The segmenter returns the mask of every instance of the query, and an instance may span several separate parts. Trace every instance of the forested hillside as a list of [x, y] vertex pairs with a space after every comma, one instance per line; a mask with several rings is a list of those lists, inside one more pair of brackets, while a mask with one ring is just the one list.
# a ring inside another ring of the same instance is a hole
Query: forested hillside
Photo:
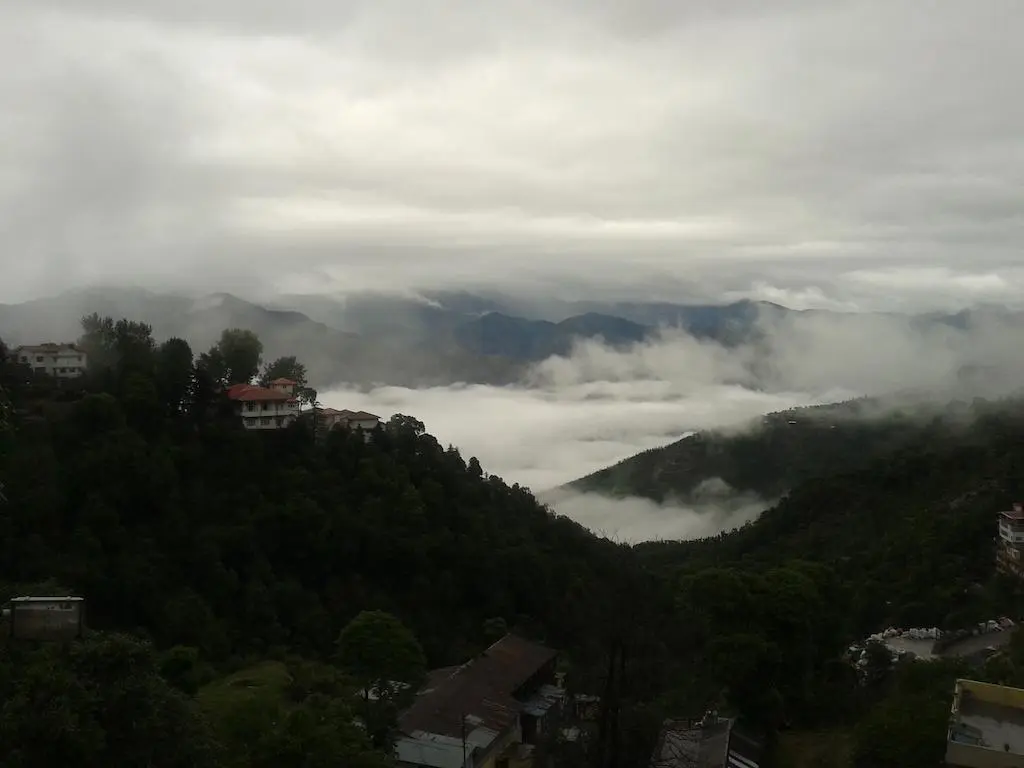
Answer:
[[639, 496], [661, 502], [673, 499], [687, 501], [707, 479], [719, 478], [737, 491], [751, 492], [772, 501], [806, 480], [849, 471], [866, 466], [878, 458], [911, 445], [922, 444], [940, 445], [962, 433], [972, 416], [970, 403], [930, 403], [906, 398], [864, 399], [798, 409], [770, 414], [757, 421], [728, 431], [707, 431], [688, 436], [668, 446], [651, 449], [568, 484], [570, 490], [600, 493], [616, 497]]
[[[213, 347], [197, 355], [179, 338], [157, 343], [147, 325], [92, 316], [82, 326], [91, 369], [83, 380], [57, 383], [12, 361], [0, 345], [0, 484], [0, 595], [68, 593], [87, 597], [90, 634], [66, 647], [0, 641], [0, 750], [9, 765], [164, 766], [388, 766], [395, 711], [390, 701], [372, 710], [355, 695], [367, 678], [356, 657], [360, 638], [384, 636], [383, 647], [407, 649], [378, 675], [412, 682], [426, 669], [461, 662], [486, 646], [495, 628], [508, 626], [561, 649], [571, 689], [602, 695], [600, 718], [580, 766], [646, 766], [662, 718], [698, 716], [711, 706], [736, 715], [768, 741], [793, 729], [832, 727], [854, 732], [854, 754], [879, 741], [871, 729], [877, 708], [898, 707], [905, 689], [942, 709], [949, 669], [927, 685], [900, 680], [865, 689], [842, 655], [848, 642], [889, 622], [957, 625], [1018, 607], [1016, 590], [993, 577], [992, 515], [1021, 492], [1024, 426], [1013, 403], [963, 405], [955, 416], [911, 429], [900, 419], [863, 437], [865, 449], [884, 444], [897, 452], [866, 468], [830, 474], [823, 458], [778, 506], [738, 533], [702, 542], [623, 547], [596, 537], [432, 438], [413, 417], [397, 415], [367, 440], [341, 429], [320, 438], [304, 423], [268, 433], [246, 432], [222, 392], [227, 384], [281, 374], [303, 379], [302, 363], [289, 357], [263, 364], [259, 339], [245, 330], [227, 330]], [[911, 723], [866, 765], [914, 767], [942, 745], [941, 727]], [[726, 479], [768, 492], [772, 478], [751, 459]], [[830, 440], [830, 423], [815, 418], [804, 434]], [[812, 467], [797, 441], [773, 446]], [[923, 745], [910, 761], [902, 747], [912, 736]], [[1012, 660], [992, 677], [1018, 674]]]

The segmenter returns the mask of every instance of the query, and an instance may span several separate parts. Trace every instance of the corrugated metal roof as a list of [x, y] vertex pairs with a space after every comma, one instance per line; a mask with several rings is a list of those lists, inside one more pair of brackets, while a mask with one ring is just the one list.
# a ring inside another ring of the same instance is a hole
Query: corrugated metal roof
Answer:
[[524, 705], [513, 697], [517, 690], [557, 656], [554, 650], [513, 635], [507, 635], [478, 657], [444, 675], [432, 675], [428, 684], [411, 707], [399, 718], [399, 726], [405, 735], [420, 731], [461, 739], [462, 732], [476, 725], [499, 733], [514, 723]]
[[27, 602], [78, 602], [84, 601], [83, 597], [63, 596], [23, 596], [10, 599], [10, 602], [26, 603]]

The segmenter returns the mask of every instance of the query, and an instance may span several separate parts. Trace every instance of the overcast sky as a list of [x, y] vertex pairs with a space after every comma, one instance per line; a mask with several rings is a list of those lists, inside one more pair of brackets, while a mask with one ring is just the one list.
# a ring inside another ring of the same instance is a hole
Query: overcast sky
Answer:
[[948, 306], [981, 301], [1014, 302], [1024, 294], [1024, 98], [1024, 4], [1017, 0], [828, 0], [486, 0], [291, 0], [1, 0], [0, 13], [0, 301], [19, 300], [81, 284], [133, 279], [154, 286], [246, 291], [320, 291], [483, 283], [583, 290], [592, 281], [643, 295], [702, 292], [712, 297], [755, 296], [795, 306], [874, 307]]

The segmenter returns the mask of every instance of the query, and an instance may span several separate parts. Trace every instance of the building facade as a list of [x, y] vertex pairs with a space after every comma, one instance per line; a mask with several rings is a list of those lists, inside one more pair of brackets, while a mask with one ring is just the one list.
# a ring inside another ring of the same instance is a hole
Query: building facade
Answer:
[[759, 768], [763, 750], [762, 743], [737, 729], [735, 718], [720, 717], [717, 712], [709, 711], [700, 718], [670, 719], [664, 722], [649, 764], [649, 768]]
[[338, 426], [345, 427], [354, 430], [359, 429], [365, 432], [372, 432], [380, 423], [380, 418], [373, 414], [362, 411], [353, 411], [345, 409], [339, 410], [331, 408], [321, 408], [318, 413], [318, 419], [321, 426], [328, 429]]
[[956, 682], [947, 736], [946, 765], [960, 768], [1024, 768], [1024, 690], [1015, 688], [961, 679]]
[[87, 365], [87, 357], [85, 352], [79, 347], [72, 343], [51, 343], [35, 345], [24, 345], [13, 350], [16, 361], [31, 367], [34, 372], [46, 374], [58, 378], [76, 378], [81, 376], [85, 373]]
[[534, 768], [537, 745], [554, 729], [566, 692], [556, 684], [555, 670], [558, 654], [553, 650], [511, 634], [495, 643], [480, 655], [460, 666], [433, 671], [411, 707], [399, 717], [399, 735], [395, 747], [398, 764], [404, 768]]
[[83, 598], [70, 596], [27, 596], [14, 598], [4, 606], [0, 614], [7, 625], [7, 630], [10, 637], [21, 640], [52, 641], [65, 641], [81, 637], [84, 631], [85, 611], [85, 602]]
[[1024, 579], [1024, 504], [1016, 503], [1011, 510], [999, 513], [998, 521], [997, 566], [1000, 571]]
[[249, 384], [236, 384], [229, 387], [226, 393], [228, 398], [232, 401], [246, 429], [257, 430], [273, 430], [285, 428], [298, 418], [300, 411], [298, 399], [295, 394], [296, 383], [287, 379], [278, 379], [271, 382], [267, 388]]

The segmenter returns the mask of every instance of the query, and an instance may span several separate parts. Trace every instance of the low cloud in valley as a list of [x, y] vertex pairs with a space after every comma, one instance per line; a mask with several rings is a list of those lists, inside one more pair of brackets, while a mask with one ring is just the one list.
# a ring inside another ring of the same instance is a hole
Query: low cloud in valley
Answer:
[[[904, 392], [910, 398], [996, 396], [1014, 391], [1024, 379], [1024, 362], [1018, 352], [1024, 342], [1024, 329], [1016, 316], [980, 315], [965, 329], [938, 325], [917, 326], [904, 316], [841, 316], [806, 313], [780, 322], [767, 315], [761, 322], [762, 341], [732, 349], [667, 330], [658, 340], [617, 351], [594, 341], [579, 344], [571, 356], [551, 358], [536, 366], [524, 384], [505, 388], [477, 385], [420, 389], [385, 387], [363, 392], [340, 390], [322, 393], [322, 401], [331, 406], [367, 409], [385, 417], [400, 411], [418, 416], [441, 442], [457, 444], [465, 457], [476, 455], [487, 471], [542, 492], [650, 448], [672, 442], [697, 429], [740, 428], [761, 414], [797, 406], [830, 402], [858, 396]], [[732, 496], [727, 489], [692, 509], [634, 499], [616, 500], [587, 496], [557, 499], [555, 509], [609, 536], [626, 539], [691, 537], [711, 534], [751, 519], [768, 501]]]

